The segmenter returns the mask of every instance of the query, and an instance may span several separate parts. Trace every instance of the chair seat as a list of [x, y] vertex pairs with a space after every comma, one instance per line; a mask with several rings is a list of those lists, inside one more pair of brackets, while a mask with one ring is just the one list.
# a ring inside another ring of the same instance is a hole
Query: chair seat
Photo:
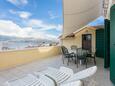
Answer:
[[72, 54], [65, 54], [66, 58], [71, 57], [72, 57]]

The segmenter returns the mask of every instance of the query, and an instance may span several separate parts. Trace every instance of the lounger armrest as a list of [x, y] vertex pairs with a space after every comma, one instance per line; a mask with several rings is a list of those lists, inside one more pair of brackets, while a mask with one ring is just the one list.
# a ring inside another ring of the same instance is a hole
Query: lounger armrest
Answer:
[[84, 79], [90, 77], [96, 73], [97, 69], [97, 67], [95, 65], [94, 67], [90, 67], [90, 68], [84, 70], [74, 74], [74, 75], [70, 78], [65, 82], [70, 82]]

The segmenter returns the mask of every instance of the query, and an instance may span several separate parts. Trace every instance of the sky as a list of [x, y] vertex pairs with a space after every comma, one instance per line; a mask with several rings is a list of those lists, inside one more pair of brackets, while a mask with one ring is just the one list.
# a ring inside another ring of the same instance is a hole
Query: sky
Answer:
[[62, 34], [63, 21], [62, 11], [62, 0], [0, 0], [0, 35], [10, 36], [23, 37], [30, 37], [42, 39], [54, 39], [58, 38], [59, 35]]
[[97, 26], [104, 25], [104, 18], [105, 17], [101, 16], [99, 17], [93, 21], [88, 24], [88, 26]]

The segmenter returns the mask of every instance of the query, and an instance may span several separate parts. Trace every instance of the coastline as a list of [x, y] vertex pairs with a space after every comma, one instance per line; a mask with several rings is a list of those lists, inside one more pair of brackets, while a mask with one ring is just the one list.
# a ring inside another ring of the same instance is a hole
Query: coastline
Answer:
[[[52, 47], [52, 46], [41, 46], [42, 47], [37, 47], [29, 48], [17, 49], [5, 50], [0, 50], [0, 53], [5, 52], [14, 52], [19, 51], [32, 50], [41, 48], [45, 48]], [[55, 47], [57, 46], [53, 46], [54, 47]]]
[[[2, 50], [0, 51], [1, 53], [4, 52], [10, 52], [21, 51], [34, 49], [37, 49], [37, 47], [35, 48], [28, 48], [20, 49], [16, 49], [6, 50]], [[39, 48], [39, 47], [38, 46], [38, 48]]]

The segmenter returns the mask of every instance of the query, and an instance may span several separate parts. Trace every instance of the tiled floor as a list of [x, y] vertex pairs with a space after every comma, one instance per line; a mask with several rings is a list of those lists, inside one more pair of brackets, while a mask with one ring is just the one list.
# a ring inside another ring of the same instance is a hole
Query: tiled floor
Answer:
[[[58, 68], [61, 66], [65, 66], [73, 69], [75, 73], [76, 72], [77, 72], [81, 70], [85, 69], [85, 66], [81, 65], [79, 65], [78, 69], [75, 64], [72, 61], [68, 67], [65, 62], [65, 64], [62, 63], [61, 56], [57, 56], [55, 57], [42, 60], [38, 61], [40, 60], [31, 63], [16, 67], [17, 68], [12, 68], [7, 70], [1, 71], [0, 72], [0, 86], [4, 86], [4, 83], [9, 80], [13, 79], [18, 78], [26, 74], [35, 72], [36, 71], [41, 71], [45, 69], [49, 66], [53, 67]], [[89, 84], [89, 81], [93, 82], [91, 84], [93, 85], [87, 85], [88, 86], [113, 86], [109, 79], [109, 69], [104, 69], [103, 66], [103, 59], [101, 59], [97, 58], [97, 62], [98, 70], [96, 74], [92, 77], [85, 80], [87, 84], [88, 83]], [[88, 67], [93, 66], [93, 64], [91, 63], [89, 63]]]

